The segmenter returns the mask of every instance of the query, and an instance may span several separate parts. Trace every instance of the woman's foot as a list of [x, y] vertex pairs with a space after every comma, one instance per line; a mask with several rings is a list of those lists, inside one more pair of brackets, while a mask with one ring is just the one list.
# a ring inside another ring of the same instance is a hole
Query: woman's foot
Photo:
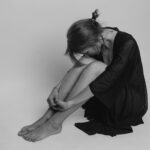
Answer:
[[32, 124], [34, 125], [29, 125], [25, 126], [18, 132], [18, 136], [22, 136], [34, 130], [38, 127], [40, 126], [38, 125], [36, 125]]
[[62, 128], [62, 125], [55, 124], [49, 120], [50, 121], [48, 121], [44, 123], [38, 128], [37, 128], [26, 135], [23, 136], [23, 137], [25, 140], [34, 142], [39, 141], [51, 135], [57, 134], [61, 132]]
[[18, 132], [18, 136], [22, 136], [27, 134], [39, 127], [39, 126], [49, 119], [50, 119], [50, 118], [52, 115], [52, 111], [48, 109], [46, 113], [38, 120], [32, 124], [30, 125], [25, 126]]

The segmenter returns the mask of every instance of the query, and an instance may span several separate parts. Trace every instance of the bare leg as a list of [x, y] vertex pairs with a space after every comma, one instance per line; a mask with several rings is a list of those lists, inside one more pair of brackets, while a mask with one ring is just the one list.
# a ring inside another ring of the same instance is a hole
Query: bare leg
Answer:
[[[74, 106], [68, 110], [63, 112], [57, 112], [44, 124], [39, 128], [35, 130], [34, 131], [33, 133], [29, 134], [29, 136], [27, 138], [32, 141], [37, 141], [42, 139], [50, 135], [56, 134], [60, 132], [61, 130], [62, 124], [65, 119], [71, 114], [83, 105], [86, 102], [81, 102], [83, 103], [78, 104], [75, 106]], [[67, 97], [66, 101], [67, 100], [68, 100], [76, 95], [83, 89], [88, 86], [89, 83], [93, 81], [96, 77], [102, 73], [102, 72], [98, 70], [102, 69], [99, 67], [101, 67], [99, 63], [96, 63], [94, 62], [86, 67], [82, 72], [74, 86]], [[93, 64], [95, 68], [93, 69]], [[63, 88], [63, 85], [62, 86]]]
[[68, 72], [68, 73], [63, 79], [61, 83], [61, 85], [59, 89], [59, 95], [58, 97], [62, 100], [66, 100], [66, 99], [70, 93], [70, 92], [72, 89], [73, 87], [74, 89], [74, 84], [76, 83], [78, 79], [81, 74], [81, 73], [87, 66], [87, 65], [91, 64], [91, 63], [96, 61], [95, 59], [84, 56], [82, 57], [78, 60], [81, 60], [79, 61], [85, 64], [84, 66], [80, 67], [79, 67], [75, 64]]
[[[70, 99], [75, 96], [86, 87], [95, 79], [96, 79], [96, 77], [100, 75], [102, 72], [100, 66], [101, 68], [101, 63], [97, 62], [95, 63], [94, 61], [94, 63], [87, 65], [87, 66], [82, 72], [74, 86], [70, 92], [67, 98], [66, 97], [66, 101]], [[58, 126], [62, 124], [65, 119], [71, 114], [79, 108], [86, 102], [89, 100], [87, 98], [87, 101], [81, 102], [81, 103], [74, 106], [68, 110], [63, 112], [57, 112], [52, 116], [53, 117], [49, 120], [53, 123]], [[93, 69], [94, 68], [96, 69]]]
[[[83, 57], [80, 58], [80, 61], [84, 63], [85, 65], [81, 67], [77, 67], [76, 64], [70, 69], [64, 77], [61, 82], [61, 85], [64, 85], [62, 86], [60, 86], [59, 91], [59, 96], [58, 96], [61, 100], [65, 100], [67, 95], [68, 95], [69, 92], [72, 88], [75, 82], [76, 82], [82, 71], [86, 66], [86, 64], [93, 63], [91, 62], [95, 61], [95, 59], [89, 58], [83, 56]], [[56, 111], [52, 110], [54, 109], [49, 108], [42, 117], [33, 123], [33, 124], [23, 127], [18, 133], [19, 136], [23, 136], [29, 133], [40, 126], [42, 124], [48, 120], [53, 114], [55, 114]]]

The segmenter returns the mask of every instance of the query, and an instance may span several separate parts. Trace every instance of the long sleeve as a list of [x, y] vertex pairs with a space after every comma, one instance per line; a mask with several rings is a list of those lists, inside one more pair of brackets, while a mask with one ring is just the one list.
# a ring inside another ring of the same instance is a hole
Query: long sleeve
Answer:
[[135, 44], [133, 40], [127, 40], [117, 51], [117, 53], [114, 57], [111, 64], [108, 66], [107, 67], [104, 72], [100, 75], [93, 81], [89, 84], [90, 89], [94, 95], [94, 96], [98, 96], [102, 93], [106, 91], [110, 88], [116, 83], [118, 78], [119, 78], [123, 71], [126, 67], [127, 63], [129, 63], [129, 61], [133, 56], [136, 44], [135, 46]]

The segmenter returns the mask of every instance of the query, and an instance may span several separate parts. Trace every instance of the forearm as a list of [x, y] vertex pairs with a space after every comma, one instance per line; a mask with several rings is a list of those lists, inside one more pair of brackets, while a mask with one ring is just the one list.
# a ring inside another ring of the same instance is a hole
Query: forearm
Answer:
[[73, 104], [71, 105], [75, 105], [88, 100], [89, 98], [93, 97], [93, 94], [90, 89], [88, 85], [86, 88], [82, 90], [79, 94], [72, 98], [67, 100], [68, 101], [70, 101], [68, 102]]

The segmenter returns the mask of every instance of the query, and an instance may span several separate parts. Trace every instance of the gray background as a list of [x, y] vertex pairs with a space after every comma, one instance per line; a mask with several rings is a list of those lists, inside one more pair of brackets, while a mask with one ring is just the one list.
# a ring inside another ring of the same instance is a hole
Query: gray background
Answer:
[[91, 17], [91, 13], [97, 8], [99, 9], [101, 14], [97, 20], [104, 26], [115, 26], [124, 31], [131, 33], [135, 38], [139, 44], [143, 65], [145, 77], [149, 95], [150, 79], [149, 71], [150, 57], [150, 44], [149, 40], [150, 30], [150, 22], [149, 18], [150, 14], [149, 4], [149, 0], [128, 0], [124, 1], [120, 0], [114, 0], [112, 1], [106, 0], [27, 0], [1, 0], [0, 3], [0, 94], [0, 150], [7, 150], [11, 149], [16, 150], [40, 150], [42, 149], [47, 150], [51, 149], [56, 150], [68, 149], [75, 150], [97, 150], [101, 149], [130, 150], [147, 150], [150, 145], [149, 140], [150, 132], [149, 125], [150, 127], [149, 110], [144, 117], [144, 125], [133, 127], [134, 133], [122, 135], [113, 138], [104, 135], [100, 135], [89, 136], [73, 126], [75, 122], [87, 120], [83, 116], [84, 111], [80, 108], [75, 112], [64, 122], [62, 131], [60, 134], [49, 137], [42, 141], [35, 143], [28, 142], [17, 136], [17, 134], [20, 128], [31, 123], [39, 118], [45, 111], [48, 107], [46, 100], [52, 88], [61, 79], [72, 64], [69, 58], [63, 55], [66, 49], [66, 34], [67, 30], [72, 23], [77, 20]]

